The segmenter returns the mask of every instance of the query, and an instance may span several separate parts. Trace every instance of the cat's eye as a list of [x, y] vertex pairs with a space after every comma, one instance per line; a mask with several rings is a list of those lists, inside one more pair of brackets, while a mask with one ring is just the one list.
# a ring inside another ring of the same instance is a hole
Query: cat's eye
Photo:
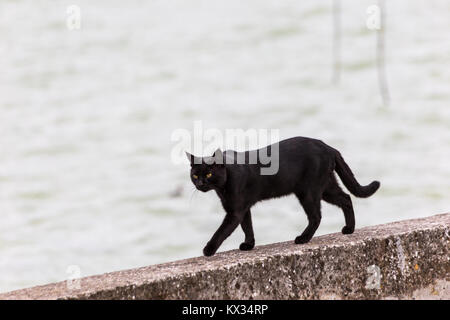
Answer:
[[193, 175], [194, 180], [195, 179], [198, 179], [198, 176], [197, 175]]
[[212, 173], [208, 173], [206, 176], [206, 178], [210, 178], [212, 175]]

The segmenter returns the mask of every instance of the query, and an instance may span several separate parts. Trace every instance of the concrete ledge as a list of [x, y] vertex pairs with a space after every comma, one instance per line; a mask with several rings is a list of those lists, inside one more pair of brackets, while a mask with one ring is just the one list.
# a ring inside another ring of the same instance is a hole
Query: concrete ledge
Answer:
[[450, 299], [450, 278], [449, 245], [450, 213], [419, 219], [402, 221], [358, 229], [352, 235], [332, 234], [317, 237], [305, 245], [295, 245], [292, 241], [256, 247], [252, 252], [242, 252], [235, 250], [221, 253], [209, 258], [201, 257], [83, 278], [79, 280], [79, 288], [73, 290], [67, 282], [62, 282], [0, 294], [0, 299], [394, 299], [417, 298]]

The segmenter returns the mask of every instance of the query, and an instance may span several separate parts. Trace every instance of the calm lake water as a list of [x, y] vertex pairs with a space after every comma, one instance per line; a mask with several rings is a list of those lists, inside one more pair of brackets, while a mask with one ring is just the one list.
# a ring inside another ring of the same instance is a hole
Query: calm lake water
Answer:
[[[353, 198], [358, 227], [450, 211], [450, 2], [446, 0], [420, 1], [388, 1], [386, 46], [387, 74], [392, 99], [388, 107], [382, 105], [378, 90], [375, 60], [375, 33], [366, 27], [367, 7], [377, 1], [342, 1], [342, 76], [339, 85], [332, 85], [332, 28], [331, 1], [221, 1], [217, 0], [165, 1], [5, 1], [0, 5], [0, 292], [67, 279], [76, 265], [82, 276], [147, 265], [200, 255], [203, 247], [223, 218], [223, 211], [215, 194], [193, 193], [187, 165], [176, 165], [171, 161], [172, 131], [182, 128], [192, 131], [194, 121], [201, 120], [205, 128], [256, 128], [279, 129], [282, 138], [300, 135], [319, 138], [340, 150], [362, 184], [380, 179], [382, 188], [370, 199]], [[294, 196], [258, 204], [252, 211], [257, 245], [294, 239], [306, 226], [306, 218]], [[339, 232], [344, 222], [342, 211], [324, 203], [322, 222], [317, 234]], [[77, 4], [81, 10], [81, 29], [71, 31], [66, 27], [67, 6]], [[244, 236], [238, 228], [220, 249], [236, 249]]]

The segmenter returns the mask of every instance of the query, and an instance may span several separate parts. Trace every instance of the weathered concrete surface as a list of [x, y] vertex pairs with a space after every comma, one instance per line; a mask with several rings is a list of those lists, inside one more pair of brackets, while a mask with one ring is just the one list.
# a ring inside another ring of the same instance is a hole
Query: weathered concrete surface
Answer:
[[[358, 229], [352, 235], [332, 234], [317, 237], [305, 245], [295, 245], [292, 241], [257, 247], [251, 252], [242, 252], [237, 250], [220, 253], [212, 257], [200, 257], [163, 264], [93, 276], [80, 279], [79, 288], [73, 283], [62, 282], [0, 294], [0, 299], [230, 299], [410, 299], [414, 298], [449, 299], [450, 268], [449, 255], [450, 213], [421, 219], [409, 220]], [[377, 288], [377, 267], [381, 272], [380, 285]]]

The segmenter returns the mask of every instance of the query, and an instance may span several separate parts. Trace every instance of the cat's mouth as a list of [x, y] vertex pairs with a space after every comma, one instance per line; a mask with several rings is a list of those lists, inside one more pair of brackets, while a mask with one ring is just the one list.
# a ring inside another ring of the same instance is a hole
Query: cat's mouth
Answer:
[[197, 185], [196, 187], [199, 191], [206, 192], [211, 190], [212, 188], [211, 186], [203, 185], [199, 186]]

